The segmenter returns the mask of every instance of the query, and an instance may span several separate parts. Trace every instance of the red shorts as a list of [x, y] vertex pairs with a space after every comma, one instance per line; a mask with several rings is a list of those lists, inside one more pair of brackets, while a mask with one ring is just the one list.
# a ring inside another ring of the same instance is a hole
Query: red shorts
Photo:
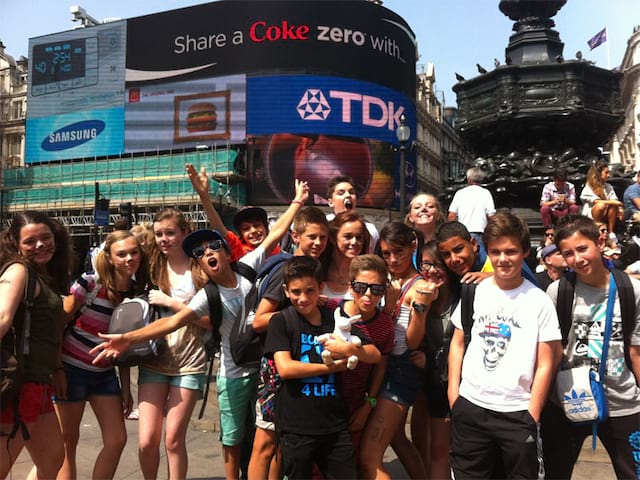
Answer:
[[[36, 421], [40, 415], [47, 414], [54, 411], [52, 399], [52, 395], [55, 393], [54, 388], [51, 384], [27, 382], [23, 385], [20, 393], [19, 402], [19, 415], [22, 421], [28, 424]], [[0, 423], [12, 425], [14, 421], [13, 405], [3, 406], [0, 415]]]

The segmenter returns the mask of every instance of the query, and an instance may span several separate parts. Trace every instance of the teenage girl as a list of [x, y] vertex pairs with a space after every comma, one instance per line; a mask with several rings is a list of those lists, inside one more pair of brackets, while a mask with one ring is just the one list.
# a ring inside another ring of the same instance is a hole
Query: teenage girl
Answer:
[[387, 290], [385, 310], [390, 313], [394, 322], [395, 344], [388, 361], [385, 379], [379, 393], [376, 408], [371, 412], [363, 433], [359, 455], [363, 476], [367, 478], [390, 478], [383, 466], [383, 456], [388, 444], [398, 446], [396, 451], [404, 454], [400, 459], [412, 478], [425, 478], [426, 474], [419, 452], [406, 438], [403, 430], [408, 409], [414, 402], [422, 383], [423, 373], [412, 361], [412, 354], [422, 343], [425, 335], [426, 319], [430, 305], [437, 297], [437, 290], [434, 284], [423, 279], [414, 265], [414, 255], [420, 251], [421, 236], [403, 222], [392, 222], [384, 227], [380, 233], [380, 250], [388, 269], [390, 286]]
[[[160, 458], [160, 445], [164, 422], [165, 430], [164, 443], [167, 455], [169, 479], [181, 479], [186, 477], [188, 464], [186, 445], [186, 433], [193, 410], [205, 383], [207, 359], [203, 342], [203, 329], [197, 323], [191, 323], [165, 336], [165, 348], [159, 356], [151, 361], [140, 365], [138, 394], [139, 410], [139, 457], [142, 473], [145, 479], [157, 478]], [[150, 303], [167, 309], [169, 315], [181, 310], [185, 305], [206, 282], [196, 262], [189, 258], [182, 248], [182, 241], [191, 230], [183, 214], [175, 209], [167, 208], [157, 213], [153, 222], [153, 230], [155, 241], [151, 243], [150, 280], [158, 288], [150, 291]]]
[[24, 364], [25, 376], [18, 400], [17, 418], [26, 425], [30, 438], [25, 440], [22, 430], [18, 430], [13, 438], [8, 437], [14, 428], [16, 417], [13, 404], [2, 404], [0, 414], [0, 479], [7, 476], [23, 448], [27, 449], [34, 464], [37, 478], [55, 478], [64, 458], [61, 432], [51, 399], [54, 393], [54, 385], [60, 389], [64, 380], [60, 357], [63, 326], [62, 295], [68, 290], [71, 255], [69, 235], [63, 227], [43, 214], [34, 212], [24, 212], [16, 215], [9, 229], [0, 232], [0, 266], [8, 266], [0, 278], [0, 334], [4, 342], [12, 326], [20, 330], [24, 317], [23, 300], [28, 278], [28, 266], [36, 279], [33, 308], [31, 308], [30, 353]]
[[128, 368], [119, 368], [119, 380], [113, 365], [108, 359], [92, 364], [95, 357], [89, 351], [100, 342], [97, 333], [107, 331], [113, 309], [125, 299], [142, 292], [147, 284], [147, 258], [135, 236], [125, 229], [110, 233], [107, 237], [104, 247], [98, 254], [96, 260], [96, 273], [85, 273], [71, 286], [71, 290], [64, 302], [64, 310], [69, 318], [76, 318], [75, 324], [70, 328], [64, 339], [62, 349], [62, 360], [67, 382], [66, 395], [58, 395], [55, 400], [56, 411], [62, 429], [65, 452], [65, 460], [57, 478], [77, 478], [76, 454], [79, 437], [79, 430], [86, 403], [90, 404], [100, 426], [103, 445], [95, 461], [93, 472], [93, 479], [109, 479], [114, 477], [127, 437], [124, 420], [132, 406]]

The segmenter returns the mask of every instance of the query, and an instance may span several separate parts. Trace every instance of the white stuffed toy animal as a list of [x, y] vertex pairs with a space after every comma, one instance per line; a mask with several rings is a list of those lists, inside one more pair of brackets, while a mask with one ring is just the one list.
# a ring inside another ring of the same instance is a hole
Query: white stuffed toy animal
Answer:
[[[362, 342], [360, 338], [351, 334], [351, 325], [357, 322], [361, 319], [361, 315], [357, 315], [350, 317], [343, 317], [340, 313], [340, 309], [336, 309], [334, 313], [335, 325], [333, 333], [329, 334], [324, 334], [318, 337], [318, 340], [322, 343], [323, 347], [327, 341], [334, 338], [338, 338], [355, 345], [358, 347], [362, 345]], [[331, 351], [324, 349], [321, 355], [324, 364], [329, 366], [334, 364], [334, 360], [331, 355]], [[347, 358], [347, 368], [351, 370], [355, 369], [358, 364], [358, 357], [354, 355]]]

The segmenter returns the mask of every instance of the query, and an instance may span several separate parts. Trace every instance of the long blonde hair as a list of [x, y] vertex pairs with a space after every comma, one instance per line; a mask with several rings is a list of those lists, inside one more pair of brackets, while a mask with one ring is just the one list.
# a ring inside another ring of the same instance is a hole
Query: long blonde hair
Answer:
[[[150, 258], [150, 265], [149, 269], [151, 282], [166, 294], [170, 295], [170, 287], [167, 263], [167, 257], [161, 251], [156, 244], [155, 237], [149, 246]], [[153, 223], [168, 220], [173, 221], [179, 230], [185, 233], [189, 233], [191, 229], [189, 224], [182, 212], [172, 208], [164, 208], [154, 216]], [[202, 288], [208, 280], [195, 260], [191, 258], [190, 263], [190, 268], [194, 285], [198, 289]]]
[[107, 297], [112, 303], [116, 304], [121, 301], [116, 286], [116, 280], [115, 269], [113, 265], [110, 261], [111, 252], [111, 248], [113, 244], [128, 238], [134, 238], [140, 250], [140, 265], [135, 275], [135, 282], [132, 281], [133, 293], [138, 294], [142, 293], [147, 286], [148, 282], [148, 258], [144, 250], [134, 235], [127, 230], [118, 230], [109, 234], [106, 239], [104, 247], [98, 254], [96, 258], [96, 272], [98, 276], [100, 285], [105, 288]]
[[587, 174], [587, 180], [586, 182], [592, 190], [598, 197], [602, 199], [606, 199], [606, 194], [605, 183], [602, 179], [601, 174], [603, 170], [609, 166], [605, 160], [601, 159], [597, 161], [590, 167]]

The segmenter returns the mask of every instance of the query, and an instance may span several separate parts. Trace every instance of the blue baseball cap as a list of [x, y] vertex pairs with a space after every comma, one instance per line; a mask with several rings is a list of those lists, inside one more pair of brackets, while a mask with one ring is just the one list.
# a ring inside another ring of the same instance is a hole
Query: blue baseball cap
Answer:
[[229, 246], [222, 234], [217, 231], [208, 229], [202, 229], [189, 233], [183, 241], [182, 246], [183, 250], [188, 257], [195, 258], [192, 251], [206, 241], [220, 240], [227, 253], [231, 252]]

